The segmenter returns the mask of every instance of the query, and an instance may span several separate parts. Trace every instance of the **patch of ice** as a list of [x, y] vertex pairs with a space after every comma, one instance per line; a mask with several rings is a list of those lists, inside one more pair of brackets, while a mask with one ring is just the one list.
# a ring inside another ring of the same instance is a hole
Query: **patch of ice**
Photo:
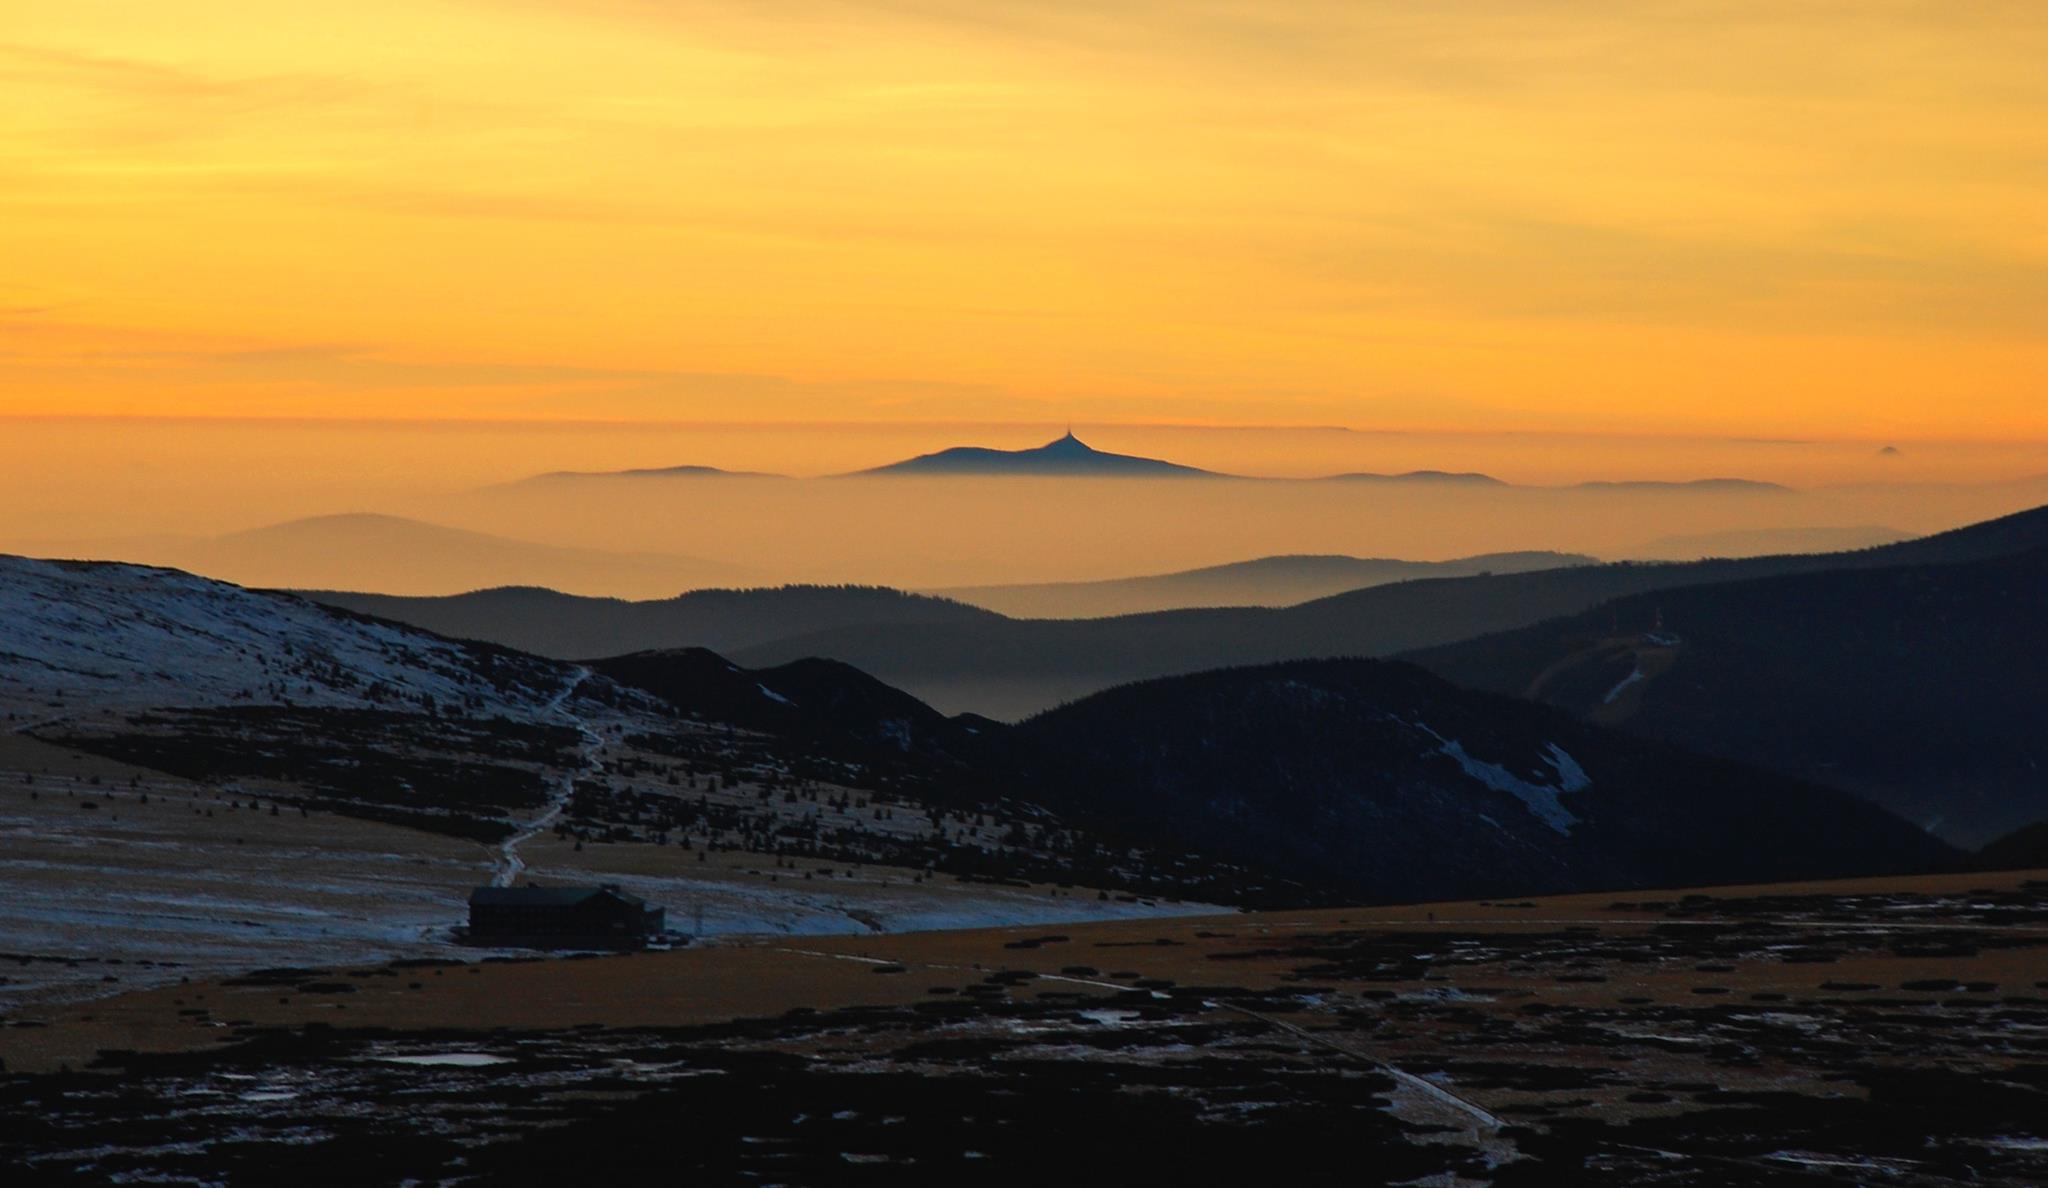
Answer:
[[775, 702], [788, 706], [794, 707], [797, 703], [762, 684], [757, 683], [757, 689], [765, 696]]

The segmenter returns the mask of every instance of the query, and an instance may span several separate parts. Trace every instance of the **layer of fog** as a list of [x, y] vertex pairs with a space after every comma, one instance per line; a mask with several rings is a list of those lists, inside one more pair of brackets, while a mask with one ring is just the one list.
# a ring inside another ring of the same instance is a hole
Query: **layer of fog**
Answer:
[[[647, 598], [698, 586], [814, 581], [879, 583], [913, 588], [1118, 578], [1294, 552], [1431, 560], [1533, 548], [1625, 558], [1689, 549], [1733, 553], [1853, 540], [1872, 530], [1924, 534], [2048, 501], [2048, 456], [2038, 447], [1909, 445], [1882, 457], [1864, 443], [1808, 444], [1157, 429], [1089, 431], [1093, 444], [1213, 467], [1271, 473], [1482, 469], [1517, 482], [1729, 476], [1798, 484], [1800, 491], [1519, 487], [1295, 481], [702, 477], [516, 482], [538, 472], [689, 463], [770, 469], [776, 457], [844, 470], [963, 440], [1010, 446], [1040, 441], [1044, 428], [660, 429], [50, 421], [8, 423], [0, 485], [0, 551], [155, 560], [251, 584], [437, 593], [515, 582]], [[372, 512], [506, 539], [440, 533], [392, 520], [348, 519], [268, 533], [247, 530], [340, 512]]]

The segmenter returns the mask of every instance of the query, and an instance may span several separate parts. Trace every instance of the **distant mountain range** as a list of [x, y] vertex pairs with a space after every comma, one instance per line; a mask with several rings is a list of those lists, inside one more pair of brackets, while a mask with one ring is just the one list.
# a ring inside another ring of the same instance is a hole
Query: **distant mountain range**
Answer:
[[1828, 553], [1870, 548], [1915, 538], [1912, 534], [1877, 526], [1818, 526], [1732, 530], [1664, 536], [1614, 553], [1614, 559], [1685, 561], [1716, 557], [1747, 557], [1805, 553]]
[[1595, 480], [1575, 484], [1574, 489], [1623, 491], [1636, 494], [1663, 492], [1703, 492], [1773, 494], [1789, 493], [1792, 489], [1781, 484], [1756, 480], [1720, 477], [1678, 481], [1660, 480]]
[[1626, 563], [1396, 582], [1280, 608], [1247, 607], [1170, 610], [1105, 619], [1017, 620], [957, 602], [870, 588], [705, 591], [655, 604], [572, 598], [544, 591], [493, 591], [447, 599], [395, 599], [366, 595], [311, 596], [466, 638], [486, 639], [557, 657], [585, 657], [659, 648], [707, 645], [748, 666], [771, 666], [815, 656], [847, 662], [948, 712], [967, 710], [1011, 720], [1128, 681], [1210, 668], [1345, 655], [1383, 656], [1525, 627], [1633, 594], [1795, 573], [1977, 560], [2048, 546], [2048, 507], [1937, 535], [1861, 551], [1678, 563]]
[[[1040, 446], [1016, 449], [975, 446], [956, 446], [836, 477], [891, 476], [991, 477], [1133, 477], [1230, 479], [1278, 482], [1315, 482], [1504, 488], [1517, 486], [1485, 473], [1422, 469], [1398, 473], [1350, 472], [1307, 478], [1277, 478], [1220, 472], [1156, 458], [1103, 451], [1086, 444], [1071, 431]], [[1791, 489], [1772, 482], [1717, 477], [1692, 480], [1592, 481], [1545, 489], [1638, 494], [1648, 493], [1757, 494], [1790, 493]], [[582, 480], [704, 478], [779, 478], [784, 476], [695, 465], [607, 471], [561, 471], [545, 473], [509, 485], [518, 486]]]
[[1412, 654], [1413, 660], [1461, 684], [1539, 700], [1596, 722], [1857, 792], [1951, 840], [1974, 846], [2048, 815], [2048, 547], [1986, 560], [1837, 570], [1677, 588], [1619, 599], [1569, 617]]
[[482, 639], [560, 659], [585, 659], [637, 652], [696, 647], [728, 652], [772, 642], [791, 632], [897, 626], [913, 628], [1000, 619], [991, 612], [956, 601], [880, 587], [796, 585], [761, 589], [703, 589], [664, 599], [644, 601], [582, 597], [529, 587], [505, 587], [446, 597], [414, 598], [352, 592], [313, 591], [304, 596], [326, 604], [411, 624], [457, 638]]
[[1029, 476], [1103, 477], [1222, 477], [1213, 472], [1152, 458], [1099, 451], [1085, 444], [1070, 431], [1058, 439], [1034, 448], [1011, 450], [967, 446], [950, 448], [864, 471], [862, 475]]
[[1799, 572], [1969, 560], [2009, 554], [2048, 544], [2048, 507], [1930, 537], [1858, 552], [1658, 564], [1630, 563], [1403, 582], [1357, 590], [1285, 608], [1189, 609], [1107, 619], [1064, 621], [998, 619], [908, 627], [876, 624], [805, 632], [743, 650], [735, 657], [745, 664], [769, 664], [812, 655], [841, 659], [946, 709], [970, 709], [999, 718], [1015, 718], [1127, 681], [1217, 667], [1343, 655], [1388, 655], [1527, 626], [1631, 594]]
[[570, 470], [547, 472], [517, 481], [511, 485], [523, 485], [576, 480], [633, 479], [742, 478], [774, 478], [787, 477], [765, 472], [729, 470], [713, 466], [684, 464], [663, 467], [635, 468], [607, 471], [576, 471]]
[[1338, 482], [1401, 483], [1425, 483], [1476, 486], [1503, 486], [1508, 485], [1498, 478], [1478, 472], [1449, 472], [1438, 470], [1418, 470], [1400, 473], [1351, 472], [1328, 476], [1327, 481]]
[[1349, 590], [1421, 578], [1519, 572], [1599, 563], [1587, 555], [1535, 551], [1487, 554], [1436, 563], [1336, 555], [1282, 555], [1159, 575], [1097, 581], [944, 588], [929, 592], [1019, 618], [1095, 618], [1183, 608], [1239, 606], [1288, 606]]
[[614, 551], [543, 544], [388, 515], [357, 513], [311, 517], [213, 537], [159, 537], [128, 540], [82, 541], [38, 550], [84, 558], [110, 558], [173, 567], [249, 586], [314, 586], [342, 589], [371, 589], [417, 595], [449, 594], [501, 585], [536, 585], [577, 592], [658, 596], [710, 585], [730, 585], [748, 575], [744, 568], [680, 555]]

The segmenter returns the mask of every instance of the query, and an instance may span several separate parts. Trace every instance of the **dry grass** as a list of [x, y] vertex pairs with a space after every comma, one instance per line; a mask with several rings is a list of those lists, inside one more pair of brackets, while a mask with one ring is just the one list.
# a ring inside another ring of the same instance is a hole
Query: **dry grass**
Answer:
[[[431, 969], [368, 968], [331, 977], [355, 987], [352, 993], [305, 993], [288, 986], [231, 986], [218, 979], [139, 991], [95, 1002], [24, 1010], [0, 1035], [0, 1056], [11, 1070], [85, 1066], [100, 1049], [196, 1050], [231, 1041], [236, 1025], [294, 1028], [314, 1023], [395, 1031], [665, 1027], [774, 1016], [795, 1008], [827, 1009], [917, 1002], [934, 986], [962, 987], [1005, 969], [1052, 977], [1031, 984], [1044, 990], [1113, 993], [1138, 978], [1259, 990], [1296, 980], [1303, 960], [1288, 947], [1316, 934], [1515, 936], [1585, 928], [1607, 938], [1644, 934], [1670, 923], [1662, 913], [1615, 909], [1616, 894], [1547, 897], [1517, 907], [1470, 902], [864, 936], [745, 940], [682, 950], [589, 958], [488, 962]], [[1534, 1001], [1569, 1008], [1619, 1008], [1625, 999], [1648, 999], [1648, 1005], [1698, 1005], [1697, 986], [1812, 997], [1827, 983], [1865, 982], [1889, 988], [1917, 979], [1952, 978], [2024, 989], [2048, 978], [2048, 924], [2032, 929], [2040, 943], [1962, 957], [1845, 956], [1828, 964], [1745, 962], [1728, 971], [1703, 972], [1682, 964], [1604, 966], [1601, 981], [1562, 982], [1503, 963], [1462, 965], [1422, 978], [1374, 984], [1393, 993], [1511, 987], [1532, 991]], [[2011, 891], [2039, 873], [2000, 873], [1723, 888], [1702, 892], [1724, 900], [1766, 895], [1956, 894], [1976, 889]], [[1522, 1011], [1530, 996], [1473, 1001], [1481, 1013]], [[1068, 938], [1031, 949], [1008, 945], [1050, 935]], [[1273, 950], [1265, 956], [1218, 961], [1217, 954]], [[1091, 966], [1101, 973], [1066, 979], [1063, 968]], [[902, 965], [904, 975], [877, 976], [876, 964]], [[1656, 894], [1673, 901], [1689, 891]]]

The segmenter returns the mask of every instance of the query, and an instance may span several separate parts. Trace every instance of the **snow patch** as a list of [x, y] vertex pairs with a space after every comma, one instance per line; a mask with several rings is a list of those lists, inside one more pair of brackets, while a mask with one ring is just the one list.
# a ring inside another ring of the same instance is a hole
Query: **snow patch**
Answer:
[[1546, 761], [1558, 772], [1561, 792], [1580, 792], [1592, 785], [1591, 779], [1578, 762], [1554, 742], [1546, 745]]
[[577, 676], [573, 667], [546, 661], [510, 660], [418, 630], [340, 612], [291, 595], [259, 592], [173, 570], [123, 564], [54, 562], [0, 555], [0, 621], [8, 627], [0, 644], [0, 700], [64, 710], [81, 701], [92, 708], [274, 704], [345, 708], [440, 706], [476, 714], [529, 715], [547, 708]]
[[1640, 667], [1636, 666], [1630, 674], [1612, 687], [1602, 698], [1602, 704], [1612, 704], [1628, 689], [1644, 680], [1645, 676]]
[[1561, 794], [1581, 791], [1591, 786], [1590, 778], [1578, 762], [1555, 743], [1547, 744], [1544, 759], [1557, 774], [1557, 784], [1539, 783], [1519, 777], [1502, 765], [1486, 762], [1469, 754], [1461, 742], [1445, 739], [1424, 724], [1420, 728], [1439, 742], [1439, 752], [1457, 762], [1468, 777], [1493, 790], [1507, 793], [1519, 799], [1534, 817], [1561, 835], [1568, 835], [1580, 819], [1562, 805]]

